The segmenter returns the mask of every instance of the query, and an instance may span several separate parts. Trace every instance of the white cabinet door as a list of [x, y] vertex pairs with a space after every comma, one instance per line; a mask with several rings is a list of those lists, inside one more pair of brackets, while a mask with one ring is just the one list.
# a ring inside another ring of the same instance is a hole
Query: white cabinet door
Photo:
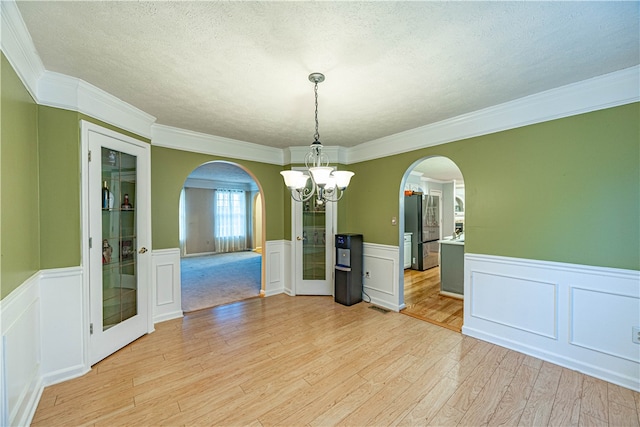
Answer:
[[150, 147], [146, 144], [88, 123], [83, 123], [83, 134], [89, 150], [88, 181], [88, 221], [90, 242], [89, 255], [89, 304], [90, 330], [89, 361], [91, 366], [149, 331], [151, 313], [149, 308], [150, 280]]

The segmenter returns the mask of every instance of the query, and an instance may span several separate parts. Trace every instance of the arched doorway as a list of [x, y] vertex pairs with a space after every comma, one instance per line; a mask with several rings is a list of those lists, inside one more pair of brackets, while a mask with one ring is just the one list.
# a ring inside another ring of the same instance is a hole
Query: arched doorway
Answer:
[[403, 259], [401, 278], [404, 307], [402, 313], [457, 331], [461, 330], [463, 320], [464, 234], [464, 180], [461, 172], [455, 163], [446, 157], [436, 156], [419, 160], [408, 169], [403, 180], [402, 189], [403, 198], [402, 211], [404, 225], [401, 236]]
[[203, 164], [194, 169], [186, 179], [181, 193], [180, 210], [181, 289], [182, 299], [182, 310], [188, 312], [231, 303], [264, 294], [264, 266], [262, 260], [264, 218], [263, 200], [259, 183], [251, 173], [238, 164], [221, 161], [215, 161]]

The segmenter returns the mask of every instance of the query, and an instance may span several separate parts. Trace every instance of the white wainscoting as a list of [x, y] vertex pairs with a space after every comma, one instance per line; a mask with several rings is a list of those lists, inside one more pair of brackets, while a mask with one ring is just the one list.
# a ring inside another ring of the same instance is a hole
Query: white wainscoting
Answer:
[[[364, 242], [363, 247], [363, 282], [364, 300], [368, 301], [367, 295], [371, 300], [371, 303], [395, 311], [400, 311], [403, 307], [401, 301], [403, 300], [399, 294], [399, 277], [398, 272], [400, 268], [399, 259], [399, 247]], [[367, 278], [367, 272], [370, 274]]]
[[640, 272], [636, 271], [472, 254], [465, 254], [465, 291], [463, 333], [484, 340], [534, 356], [640, 392], [640, 345], [632, 343], [632, 326], [640, 326]]
[[2, 340], [0, 388], [3, 392], [0, 396], [0, 425], [28, 425], [33, 417], [44, 386], [81, 376], [90, 370], [86, 360], [88, 329], [84, 303], [82, 267], [41, 270], [27, 280], [0, 302], [0, 311], [2, 315]]
[[81, 267], [66, 268], [43, 270], [40, 275], [40, 303], [42, 357], [41, 370], [44, 385], [48, 385], [80, 376], [91, 370], [87, 358], [89, 331], [87, 327], [88, 323], [88, 315], [83, 308], [84, 298], [89, 296], [83, 294], [83, 273]]
[[282, 293], [286, 293], [290, 295], [292, 291], [291, 270], [291, 242], [284, 240], [277, 240], [275, 241], [267, 241], [266, 244], [265, 256], [262, 261], [266, 263], [266, 281], [264, 285], [264, 294], [266, 297]]
[[6, 408], [6, 412], [0, 417], [3, 425], [28, 425], [33, 417], [43, 386], [40, 373], [41, 337], [40, 310], [39, 272], [32, 276], [0, 302], [3, 349], [2, 370], [5, 374], [2, 378], [3, 383], [0, 388], [6, 392], [3, 396], [2, 408]]
[[181, 306], [181, 287], [180, 264], [180, 248], [152, 250], [152, 303], [153, 323], [156, 323], [176, 318], [183, 317], [183, 312]]

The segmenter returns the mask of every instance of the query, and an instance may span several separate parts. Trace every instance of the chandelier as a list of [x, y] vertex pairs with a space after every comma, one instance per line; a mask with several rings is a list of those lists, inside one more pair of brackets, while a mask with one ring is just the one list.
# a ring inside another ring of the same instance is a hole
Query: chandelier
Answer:
[[[325, 81], [325, 76], [320, 73], [313, 73], [309, 75], [309, 80], [314, 83], [315, 101], [315, 128], [314, 141], [310, 144], [311, 151], [305, 155], [305, 163], [308, 173], [292, 170], [281, 171], [285, 184], [290, 190], [292, 199], [298, 202], [304, 202], [316, 195], [317, 204], [321, 205], [328, 201], [335, 202], [341, 199], [354, 173], [349, 171], [339, 171], [330, 166], [328, 156], [322, 153], [323, 144], [319, 141], [318, 120], [318, 83]], [[310, 178], [311, 186], [307, 185]]]

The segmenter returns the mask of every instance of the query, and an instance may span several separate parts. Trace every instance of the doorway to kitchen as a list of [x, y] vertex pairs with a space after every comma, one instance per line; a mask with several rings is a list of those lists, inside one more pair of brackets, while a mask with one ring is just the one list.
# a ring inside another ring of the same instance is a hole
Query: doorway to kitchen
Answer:
[[264, 266], [262, 252], [264, 236], [263, 200], [258, 183], [250, 173], [237, 164], [215, 161], [198, 166], [185, 180], [180, 200], [181, 295], [183, 311], [188, 312], [226, 304], [260, 296], [263, 291]]
[[463, 324], [464, 264], [464, 181], [461, 171], [455, 163], [446, 157], [437, 156], [423, 159], [415, 163], [406, 171], [403, 183], [403, 220], [404, 228], [401, 232], [402, 249], [403, 255], [402, 292], [405, 307], [401, 313], [459, 332]]

